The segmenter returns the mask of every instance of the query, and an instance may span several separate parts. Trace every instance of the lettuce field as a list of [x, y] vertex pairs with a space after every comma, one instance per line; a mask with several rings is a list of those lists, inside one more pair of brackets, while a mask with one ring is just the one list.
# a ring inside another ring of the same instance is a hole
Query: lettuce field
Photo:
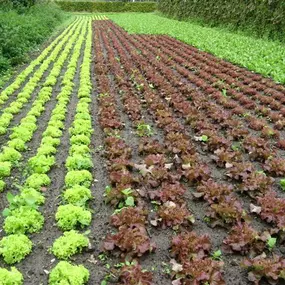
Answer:
[[36, 58], [23, 68], [0, 92], [0, 209], [2, 213], [0, 221], [0, 285], [40, 284], [163, 285], [240, 285], [285, 284], [285, 86], [270, 79], [207, 53], [167, 35], [130, 34], [103, 15], [91, 16], [79, 16], [47, 45]]

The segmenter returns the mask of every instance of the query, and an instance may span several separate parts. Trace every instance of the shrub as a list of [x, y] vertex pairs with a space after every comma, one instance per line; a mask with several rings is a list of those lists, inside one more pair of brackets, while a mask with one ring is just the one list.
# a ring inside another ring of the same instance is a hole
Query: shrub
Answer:
[[131, 3], [121, 1], [113, 2], [82, 2], [56, 1], [56, 2], [63, 10], [70, 11], [75, 11], [80, 12], [78, 11], [97, 12], [153, 12], [156, 8], [156, 3], [154, 2], [135, 3], [129, 2]]
[[31, 51], [41, 44], [66, 17], [64, 13], [59, 8], [59, 7], [53, 4], [38, 4], [31, 8], [22, 10], [20, 14], [15, 10], [3, 11], [0, 6], [0, 25], [1, 29], [0, 40], [1, 45], [0, 60], [0, 74], [6, 71], [10, 67], [26, 61], [27, 53]]
[[202, 0], [198, 1], [192, 0], [160, 0], [158, 6], [158, 10], [167, 15], [173, 17], [180, 19], [195, 19], [204, 21], [209, 25], [217, 26], [218, 25], [228, 25], [233, 28], [238, 29], [236, 28], [247, 30], [249, 29], [259, 36], [267, 36], [270, 38], [284, 41], [283, 33], [285, 25], [285, 7], [282, 1], [275, 0], [269, 1], [258, 1], [252, 0], [244, 1], [234, 0], [230, 1], [218, 0]]

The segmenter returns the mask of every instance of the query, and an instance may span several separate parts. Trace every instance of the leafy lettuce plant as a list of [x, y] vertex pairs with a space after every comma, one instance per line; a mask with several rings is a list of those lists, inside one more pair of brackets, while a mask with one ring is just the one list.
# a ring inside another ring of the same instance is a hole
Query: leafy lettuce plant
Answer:
[[11, 271], [8, 271], [8, 270], [4, 268], [0, 268], [0, 279], [3, 283], [3, 285], [21, 285], [23, 282], [23, 277], [21, 273], [14, 267], [11, 267]]
[[71, 156], [74, 155], [79, 155], [84, 156], [89, 155], [90, 151], [90, 148], [86, 145], [82, 144], [78, 145], [79, 144], [73, 144], [75, 145], [71, 145], [69, 152]]
[[40, 231], [42, 227], [44, 222], [44, 218], [40, 212], [35, 209], [28, 206], [20, 206], [20, 207], [13, 210], [9, 212], [7, 212], [7, 216], [4, 223], [4, 229], [7, 234], [20, 233], [32, 233]]
[[173, 237], [171, 244], [171, 253], [178, 261], [182, 263], [186, 263], [196, 257], [203, 258], [207, 256], [211, 249], [211, 244], [209, 236], [205, 235], [199, 235], [193, 231], [189, 232], [185, 232]]
[[274, 182], [274, 180], [272, 177], [268, 176], [264, 173], [255, 171], [256, 172], [252, 172], [246, 179], [242, 180], [244, 181], [240, 184], [239, 189], [242, 193], [243, 192], [247, 193], [250, 197], [254, 198], [257, 196], [262, 196], [272, 189], [272, 186]]
[[231, 195], [232, 196], [227, 196], [223, 199], [217, 203], [211, 204], [210, 208], [208, 212], [208, 217], [210, 218], [212, 226], [220, 225], [221, 226], [232, 225], [240, 221], [244, 221], [248, 220], [248, 216], [237, 198]]
[[285, 280], [285, 259], [279, 256], [275, 255], [274, 254], [272, 258], [267, 258], [265, 254], [263, 254], [253, 259], [245, 259], [242, 264], [249, 272], [248, 275], [248, 280], [258, 285], [262, 278], [266, 278], [270, 284], [275, 284], [280, 280]]
[[282, 190], [285, 191], [285, 179], [281, 179], [280, 181], [280, 185]]
[[44, 203], [45, 198], [44, 197], [41, 193], [32, 188], [23, 188], [20, 194], [15, 196], [10, 192], [8, 192], [6, 196], [9, 203], [9, 208], [5, 208], [3, 212], [4, 217], [5, 216], [9, 216], [13, 210], [15, 210], [21, 207], [22, 206], [27, 206], [34, 209], [38, 209], [38, 206]]
[[127, 207], [131, 206], [131, 207], [135, 206], [136, 199], [138, 195], [137, 194], [133, 189], [129, 188], [124, 188], [122, 189], [118, 187], [117, 188], [113, 188], [109, 186], [107, 186], [105, 190], [106, 203], [109, 203], [119, 208]]
[[128, 227], [124, 226], [120, 227], [118, 233], [108, 235], [104, 242], [103, 247], [105, 251], [113, 251], [116, 247], [120, 249], [124, 254], [131, 256], [141, 256], [148, 252], [153, 252], [157, 246], [151, 242], [146, 230], [145, 226], [141, 224], [135, 224]]
[[13, 148], [18, 151], [21, 152], [25, 151], [27, 147], [26, 148], [25, 141], [20, 138], [16, 138], [11, 140], [10, 140], [8, 144], [9, 147], [12, 148]]
[[230, 252], [239, 252], [244, 255], [248, 253], [252, 255], [256, 255], [262, 253], [265, 248], [266, 244], [266, 235], [261, 235], [253, 228], [247, 223], [243, 223], [239, 222], [233, 227], [228, 235], [223, 242], [226, 250]]
[[20, 159], [22, 155], [15, 149], [11, 147], [4, 147], [2, 153], [0, 155], [0, 161], [4, 162], [5, 161], [9, 162], [13, 165], [17, 164], [17, 163]]
[[118, 285], [130, 284], [151, 285], [153, 284], [153, 278], [152, 273], [142, 269], [142, 267], [137, 263], [132, 263], [126, 262], [126, 266], [125, 264], [120, 270], [119, 275], [119, 281]]
[[49, 145], [46, 143], [42, 143], [40, 147], [38, 148], [37, 153], [38, 156], [47, 156], [56, 154], [57, 150], [54, 146], [50, 145]]
[[87, 210], [82, 207], [73, 205], [71, 204], [66, 204], [68, 205], [63, 205], [59, 206], [57, 211], [56, 216], [57, 225], [63, 230], [69, 230], [74, 229], [78, 227], [82, 227], [90, 225], [92, 216], [90, 211]]
[[161, 223], [163, 228], [170, 227], [178, 227], [182, 225], [192, 224], [195, 220], [194, 217], [187, 208], [185, 203], [180, 205], [175, 203], [171, 201], [168, 201], [161, 206], [160, 206], [157, 212], [158, 219]]
[[260, 215], [263, 220], [265, 220], [270, 223], [274, 223], [278, 228], [279, 229], [284, 231], [285, 227], [285, 199], [277, 197], [276, 192], [269, 192], [263, 197], [261, 197], [257, 198], [260, 208], [255, 208], [257, 209], [253, 211], [256, 212]]
[[87, 188], [83, 186], [78, 185], [74, 185], [74, 186], [65, 190], [63, 195], [64, 199], [66, 202], [74, 205], [81, 206], [85, 205], [88, 200], [92, 198], [91, 192], [90, 189]]
[[224, 264], [222, 261], [216, 261], [210, 258], [206, 258], [204, 259], [195, 259], [190, 262], [185, 263], [180, 271], [177, 265], [179, 272], [175, 272], [178, 279], [175, 284], [179, 285], [186, 284], [209, 284], [224, 285], [226, 284], [223, 277], [222, 272], [222, 268]]
[[55, 157], [53, 156], [41, 155], [37, 155], [29, 159], [28, 164], [28, 166], [33, 173], [43, 174], [48, 172], [50, 170], [51, 166], [55, 164]]
[[43, 144], [44, 144], [55, 147], [59, 145], [60, 143], [60, 139], [51, 137], [52, 136], [44, 136], [41, 142]]
[[76, 170], [87, 170], [92, 168], [93, 166], [92, 160], [91, 160], [90, 156], [84, 156], [79, 154], [75, 154], [73, 155], [68, 157], [66, 163], [66, 167], [69, 171]]
[[92, 179], [92, 175], [89, 171], [85, 170], [74, 170], [67, 172], [67, 173], [65, 177], [65, 183], [67, 187], [71, 187], [75, 185], [80, 185], [88, 188], [89, 187], [91, 186]]
[[60, 261], [56, 266], [50, 273], [49, 278], [49, 285], [67, 284], [72, 285], [82, 285], [87, 283], [89, 279], [89, 271], [82, 265], [73, 265], [70, 263], [66, 261]]
[[10, 176], [11, 172], [11, 169], [12, 167], [10, 162], [5, 161], [1, 162], [0, 160], [0, 178], [1, 178], [5, 177]]
[[41, 188], [45, 186], [49, 186], [51, 182], [50, 178], [45, 174], [42, 174], [34, 173], [27, 178], [25, 183], [25, 187], [37, 189], [35, 190], [41, 190]]
[[116, 210], [114, 214], [111, 217], [111, 224], [116, 227], [125, 226], [130, 226], [134, 224], [140, 224], [144, 225], [146, 223], [147, 217], [147, 211], [137, 207], [126, 207], [119, 210]]
[[90, 136], [82, 135], [73, 135], [70, 140], [72, 145], [86, 145], [86, 146], [90, 145], [91, 141], [89, 137]]
[[231, 194], [233, 192], [233, 188], [229, 185], [225, 184], [220, 184], [211, 179], [210, 179], [206, 181], [202, 181], [202, 182], [197, 188], [197, 192], [193, 193], [194, 197], [198, 198], [202, 197], [210, 204], [217, 202], [221, 200], [226, 196]]
[[2, 255], [4, 259], [4, 261], [8, 264], [13, 264], [22, 260], [23, 259], [31, 252], [32, 248], [32, 243], [26, 235], [22, 234], [13, 234], [2, 238], [0, 242], [0, 255]]
[[85, 235], [81, 234], [74, 230], [70, 230], [72, 231], [64, 232], [63, 236], [59, 237], [54, 243], [51, 249], [52, 252], [57, 258], [62, 259], [67, 259], [71, 257], [73, 255], [82, 251], [83, 248], [88, 247], [89, 241], [87, 237]]

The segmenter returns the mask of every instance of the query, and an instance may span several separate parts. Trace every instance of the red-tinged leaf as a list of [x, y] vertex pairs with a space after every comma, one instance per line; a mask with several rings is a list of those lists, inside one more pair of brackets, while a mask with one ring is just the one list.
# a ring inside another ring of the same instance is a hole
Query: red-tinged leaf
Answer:
[[259, 282], [262, 278], [266, 278], [269, 283], [272, 284], [276, 284], [278, 280], [284, 279], [284, 276], [281, 275], [284, 274], [285, 263], [285, 259], [279, 256], [275, 255], [272, 256], [274, 257], [268, 258], [264, 254], [262, 255], [257, 257], [253, 259], [245, 259], [242, 264], [249, 271], [248, 278], [251, 281], [257, 283], [255, 284], [259, 284]]
[[[130, 256], [141, 256], [147, 252], [151, 252], [155, 250], [155, 244], [151, 243], [150, 239], [147, 234], [145, 226], [140, 224], [134, 224], [130, 226], [121, 226], [116, 234], [106, 236], [106, 242], [111, 243], [109, 242], [114, 242], [114, 247], [118, 247], [122, 251], [122, 255], [126, 254]], [[106, 251], [110, 249], [105, 248]]]
[[160, 206], [157, 212], [158, 217], [161, 219], [161, 223], [163, 228], [168, 227], [180, 226], [181, 224], [187, 225], [191, 224], [191, 220], [190, 217], [193, 216], [189, 211], [186, 206], [185, 204], [179, 205], [171, 201], [168, 201], [161, 206]]
[[140, 265], [138, 264], [133, 264], [124, 266], [120, 269], [119, 276], [119, 281], [118, 285], [128, 285], [132, 284], [147, 285], [151, 285], [153, 284], [153, 280], [152, 273], [142, 269]]
[[202, 235], [200, 236], [196, 233], [192, 231], [190, 232], [185, 232], [176, 236], [173, 237], [171, 244], [171, 254], [176, 257], [176, 258], [179, 262], [184, 263], [189, 261], [194, 258], [198, 258], [202, 259], [203, 258], [210, 252], [211, 248], [211, 243], [209, 237], [206, 235]]
[[147, 213], [146, 211], [137, 207], [130, 207], [126, 208], [123, 208], [120, 212], [116, 214], [111, 216], [111, 224], [116, 227], [125, 226], [130, 226], [133, 224], [144, 224], [146, 223], [146, 219]]
[[250, 252], [250, 253], [255, 255], [259, 254], [265, 249], [266, 245], [266, 240], [263, 240], [262, 235], [263, 234], [260, 234], [256, 231], [247, 223], [240, 223], [240, 222], [232, 228], [229, 234], [225, 240], [223, 242], [225, 246], [225, 248], [229, 251], [235, 252], [239, 252], [242, 254], [246, 254]]

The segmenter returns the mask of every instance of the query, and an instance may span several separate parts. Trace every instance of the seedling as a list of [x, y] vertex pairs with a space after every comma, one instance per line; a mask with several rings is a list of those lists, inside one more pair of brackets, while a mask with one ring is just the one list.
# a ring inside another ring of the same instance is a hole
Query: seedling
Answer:
[[209, 139], [207, 135], [203, 135], [199, 137], [196, 136], [193, 138], [197, 141], [208, 142], [208, 138]]
[[114, 137], [120, 139], [121, 137], [120, 130], [108, 130], [106, 133], [106, 135], [110, 137]]
[[141, 84], [137, 83], [136, 84], [136, 88], [138, 91], [142, 91], [144, 89], [144, 85], [142, 82]]
[[276, 243], [277, 239], [272, 237], [271, 237], [269, 238], [268, 238], [267, 242], [267, 246], [270, 252], [271, 251], [272, 251], [276, 245]]
[[137, 126], [137, 132], [138, 136], [142, 137], [147, 136], [148, 136], [148, 137], [153, 135], [153, 131], [150, 125], [143, 123], [139, 123]]
[[227, 90], [226, 89], [222, 89], [222, 95], [225, 97], [227, 97]]
[[110, 95], [107, 93], [101, 93], [97, 96], [100, 98], [108, 97]]
[[163, 270], [164, 273], [167, 274], [171, 274], [171, 269], [169, 265], [170, 264], [168, 264], [164, 262], [162, 262]]
[[102, 253], [98, 255], [99, 260], [103, 262], [104, 261], [106, 261], [108, 257], [107, 256], [105, 253]]
[[125, 189], [121, 191], [126, 197], [125, 196], [125, 201], [121, 201], [118, 206], [119, 208], [123, 208], [125, 206], [130, 207], [134, 207], [135, 205], [134, 197], [132, 196], [133, 190], [130, 188], [126, 188], [128, 189]]
[[216, 251], [212, 253], [212, 259], [217, 260], [221, 260], [222, 256], [222, 253], [220, 249], [218, 250], [216, 250]]
[[206, 135], [202, 135], [201, 137], [201, 141], [206, 142], [208, 142], [208, 136]]
[[232, 144], [231, 148], [232, 148], [233, 151], [237, 151], [240, 150], [240, 143], [236, 143]]

